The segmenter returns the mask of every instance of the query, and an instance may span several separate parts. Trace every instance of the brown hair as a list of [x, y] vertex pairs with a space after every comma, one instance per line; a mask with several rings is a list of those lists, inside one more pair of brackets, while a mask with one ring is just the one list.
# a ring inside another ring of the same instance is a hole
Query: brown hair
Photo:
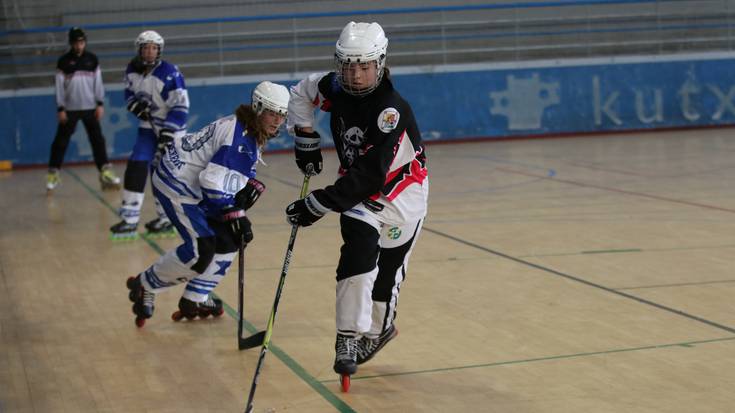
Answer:
[[263, 148], [265, 145], [269, 137], [266, 131], [263, 130], [258, 120], [258, 116], [250, 105], [244, 105], [240, 104], [235, 110], [235, 114], [237, 119], [246, 131], [246, 133], [251, 130], [256, 139], [256, 142], [259, 148]]

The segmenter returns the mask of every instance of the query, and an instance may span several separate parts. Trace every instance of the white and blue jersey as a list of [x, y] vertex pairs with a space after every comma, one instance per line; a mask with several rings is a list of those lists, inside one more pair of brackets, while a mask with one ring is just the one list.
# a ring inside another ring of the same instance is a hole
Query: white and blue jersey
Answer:
[[155, 174], [160, 182], [165, 185], [167, 193], [189, 199], [197, 204], [211, 217], [220, 217], [222, 209], [233, 206], [235, 194], [244, 187], [248, 180], [256, 175], [256, 164], [261, 154], [254, 136], [250, 136], [233, 114], [220, 119], [206, 126], [196, 133], [188, 134], [168, 145]]
[[[187, 282], [183, 297], [195, 302], [203, 302], [220, 281], [231, 264], [237, 249], [234, 242], [222, 241], [232, 237], [229, 224], [220, 221], [223, 209], [234, 205], [235, 196], [256, 173], [256, 166], [261, 154], [255, 138], [235, 116], [231, 115], [217, 120], [197, 132], [179, 137], [167, 145], [160, 162], [152, 176], [154, 194], [181, 236], [184, 243], [165, 254], [156, 263], [143, 273], [142, 282], [146, 289], [157, 292], [182, 282]], [[203, 238], [216, 238], [216, 252], [204, 271], [195, 271], [200, 256]]]
[[[148, 103], [152, 120], [158, 129], [167, 128], [177, 132], [185, 132], [189, 108], [189, 100], [183, 76], [176, 66], [162, 60], [148, 73], [140, 73], [131, 62], [127, 67], [124, 80], [125, 84], [124, 98], [128, 104], [134, 99]], [[146, 129], [150, 129], [148, 122], [141, 122], [140, 127]]]

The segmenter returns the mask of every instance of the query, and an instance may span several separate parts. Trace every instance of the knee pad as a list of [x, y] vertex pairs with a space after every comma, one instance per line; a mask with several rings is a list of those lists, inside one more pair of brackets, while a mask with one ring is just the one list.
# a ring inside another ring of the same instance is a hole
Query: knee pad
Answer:
[[198, 259], [195, 264], [191, 266], [191, 269], [199, 274], [203, 274], [211, 262], [215, 254], [216, 246], [216, 241], [215, 237], [204, 237], [202, 238], [197, 238]]

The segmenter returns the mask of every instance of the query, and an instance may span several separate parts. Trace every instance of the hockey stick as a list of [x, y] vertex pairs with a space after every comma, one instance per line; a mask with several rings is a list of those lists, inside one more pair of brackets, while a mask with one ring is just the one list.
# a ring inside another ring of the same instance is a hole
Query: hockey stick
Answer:
[[[262, 345], [267, 346], [266, 339], [266, 335], [269, 342], [272, 330], [276, 312], [283, 286], [290, 262], [293, 248], [298, 228], [298, 225], [293, 225], [282, 270], [278, 287], [276, 293], [276, 297], [272, 309], [266, 330], [257, 333], [246, 338], [239, 338], [239, 350], [254, 348]], [[306, 175], [304, 178], [300, 194], [300, 198], [305, 198], [308, 187], [308, 184], [310, 176]]]
[[160, 144], [159, 141], [160, 137], [159, 136], [159, 131], [154, 123], [153, 118], [149, 113], [148, 122], [154, 134], [154, 138], [156, 139], [156, 147], [155, 151], [154, 158], [151, 162], [151, 175], [158, 166], [162, 157], [165, 148], [165, 144]]
[[[277, 309], [290, 263], [297, 233], [299, 226], [294, 224], [292, 228], [285, 257], [279, 282], [267, 326], [266, 330], [258, 333], [245, 339], [240, 339], [240, 349], [256, 347], [257, 345], [262, 344], [261, 350], [253, 379], [245, 412], [250, 413], [253, 411], [253, 399], [258, 380], [260, 370], [269, 346], [275, 320]], [[305, 174], [299, 198], [305, 198], [310, 176]]]
[[237, 334], [238, 336], [238, 347], [241, 351], [243, 349], [242, 344], [242, 339], [243, 321], [244, 315], [243, 317], [244, 273], [244, 248], [245, 250], [244, 240], [240, 240], [238, 259], [238, 288], [239, 292], [238, 299], [238, 319], [239, 317]]

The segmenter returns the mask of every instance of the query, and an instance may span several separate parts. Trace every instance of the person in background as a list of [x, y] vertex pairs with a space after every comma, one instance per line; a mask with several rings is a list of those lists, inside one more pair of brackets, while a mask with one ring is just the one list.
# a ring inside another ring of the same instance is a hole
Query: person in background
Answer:
[[100, 121], [104, 114], [104, 87], [99, 63], [96, 55], [86, 50], [87, 36], [83, 29], [74, 26], [68, 33], [69, 51], [58, 59], [55, 79], [58, 127], [51, 147], [46, 187], [49, 194], [60, 184], [60, 171], [70, 139], [80, 119], [84, 124], [92, 150], [94, 160], [99, 173], [99, 180], [103, 190], [120, 188], [120, 178], [116, 176], [108, 159], [105, 139], [101, 130]]
[[[152, 171], [152, 165], [160, 147], [177, 136], [184, 136], [189, 110], [189, 99], [183, 76], [176, 66], [161, 59], [164, 48], [164, 39], [156, 31], [143, 31], [135, 40], [136, 55], [127, 66], [125, 74], [125, 89], [124, 94], [128, 110], [139, 119], [138, 136], [126, 166], [121, 206], [119, 210], [121, 221], [110, 228], [112, 239], [130, 239], [136, 237], [148, 174]], [[160, 235], [174, 234], [173, 225], [158, 202], [156, 202], [157, 217], [145, 225], [149, 234]]]

